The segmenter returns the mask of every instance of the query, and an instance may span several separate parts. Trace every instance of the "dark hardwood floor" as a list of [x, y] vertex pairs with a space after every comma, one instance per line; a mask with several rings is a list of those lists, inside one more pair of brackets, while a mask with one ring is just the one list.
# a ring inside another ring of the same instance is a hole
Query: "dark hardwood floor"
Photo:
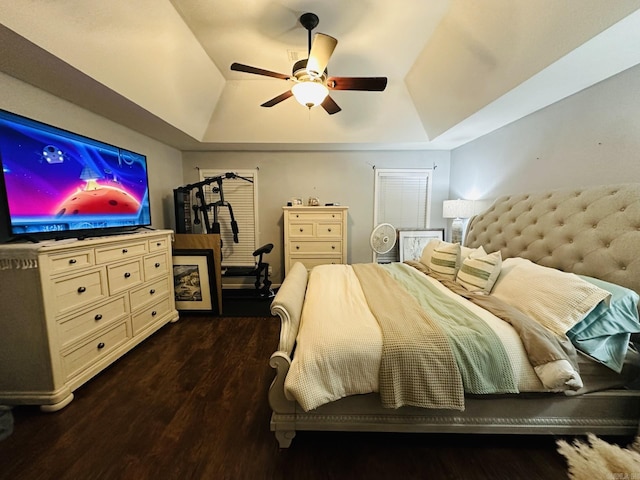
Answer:
[[76, 397], [67, 408], [55, 413], [42, 413], [35, 407], [14, 408], [15, 425], [13, 434], [0, 443], [0, 479], [137, 479], [323, 479], [566, 479], [566, 462], [556, 451], [554, 437], [543, 437], [367, 434], [302, 432], [297, 435], [290, 449], [281, 451], [269, 427], [270, 412], [266, 392], [273, 376], [267, 360], [277, 345], [279, 322], [278, 318], [224, 318], [184, 317], [177, 323], [168, 325], [74, 393]]

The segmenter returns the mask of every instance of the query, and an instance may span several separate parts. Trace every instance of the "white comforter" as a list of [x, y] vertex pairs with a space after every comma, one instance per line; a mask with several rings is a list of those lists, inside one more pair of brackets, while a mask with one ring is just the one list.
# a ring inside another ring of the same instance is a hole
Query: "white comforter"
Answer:
[[[310, 275], [297, 340], [297, 345], [285, 383], [285, 393], [291, 400], [295, 399], [306, 412], [329, 402], [351, 395], [378, 392], [378, 374], [382, 351], [382, 335], [377, 321], [369, 309], [357, 277], [350, 265], [327, 265], [314, 268]], [[445, 294], [461, 302], [490, 326], [502, 342], [510, 362], [519, 392], [532, 392], [572, 390], [571, 386], [563, 387], [568, 377], [574, 380], [577, 373], [563, 365], [550, 364], [537, 373], [530, 364], [519, 336], [510, 325], [483, 309], [453, 293], [434, 279], [426, 277]], [[553, 376], [540, 381], [539, 374]]]

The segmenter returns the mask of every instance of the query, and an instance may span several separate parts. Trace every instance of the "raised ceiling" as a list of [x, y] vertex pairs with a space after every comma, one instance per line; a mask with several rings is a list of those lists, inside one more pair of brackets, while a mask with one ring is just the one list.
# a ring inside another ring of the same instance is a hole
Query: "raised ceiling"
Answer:
[[[58, 0], [54, 2], [0, 0], [0, 69], [6, 73], [159, 140], [184, 150], [337, 149], [452, 149], [640, 63], [640, 0], [605, 1], [601, 0], [405, 0], [397, 3], [379, 0], [325, 1], [219, 0]], [[390, 82], [384, 92], [333, 91], [332, 96], [343, 111], [330, 117], [321, 109], [307, 110], [291, 99], [269, 109], [259, 105], [291, 87], [286, 81], [230, 71], [229, 66], [234, 61], [288, 74], [296, 58], [306, 58], [307, 33], [297, 20], [306, 11], [317, 13], [321, 21], [316, 30], [338, 38], [338, 45], [327, 68], [333, 76], [387, 76]]]

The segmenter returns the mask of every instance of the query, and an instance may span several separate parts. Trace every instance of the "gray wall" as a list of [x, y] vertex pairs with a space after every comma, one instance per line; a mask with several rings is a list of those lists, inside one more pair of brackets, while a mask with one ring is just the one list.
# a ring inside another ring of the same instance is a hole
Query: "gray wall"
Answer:
[[106, 119], [7, 75], [0, 73], [0, 108], [80, 134], [143, 154], [147, 155], [150, 187], [151, 211], [152, 223], [155, 228], [171, 228], [175, 225], [173, 209], [173, 191], [182, 175], [181, 152]]
[[273, 267], [273, 281], [277, 284], [282, 280], [283, 260], [283, 221], [282, 208], [291, 197], [301, 197], [306, 202], [309, 196], [318, 197], [321, 203], [336, 202], [349, 207], [348, 220], [348, 263], [368, 262], [372, 260], [369, 237], [373, 227], [374, 167], [379, 168], [432, 168], [436, 165], [432, 186], [431, 228], [443, 228], [447, 224], [442, 218], [442, 201], [448, 198], [449, 184], [449, 152], [437, 151], [339, 151], [335, 152], [183, 152], [184, 183], [193, 183], [199, 179], [198, 169], [217, 168], [232, 171], [236, 169], [259, 169], [259, 213], [260, 217], [259, 234], [260, 243], [274, 243], [274, 249], [267, 260]]
[[512, 124], [452, 151], [451, 158], [451, 198], [492, 199], [498, 195], [569, 187], [632, 182], [640, 182], [640, 66], [636, 66]]

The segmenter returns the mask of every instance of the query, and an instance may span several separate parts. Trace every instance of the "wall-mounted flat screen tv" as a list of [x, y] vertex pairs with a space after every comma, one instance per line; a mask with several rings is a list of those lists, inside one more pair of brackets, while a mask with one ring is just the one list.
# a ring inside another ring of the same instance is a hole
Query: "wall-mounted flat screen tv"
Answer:
[[151, 224], [146, 156], [5, 111], [0, 109], [0, 160], [2, 168], [1, 187], [5, 207], [0, 215], [4, 216], [9, 239], [26, 239], [37, 240], [90, 236], [134, 230]]

